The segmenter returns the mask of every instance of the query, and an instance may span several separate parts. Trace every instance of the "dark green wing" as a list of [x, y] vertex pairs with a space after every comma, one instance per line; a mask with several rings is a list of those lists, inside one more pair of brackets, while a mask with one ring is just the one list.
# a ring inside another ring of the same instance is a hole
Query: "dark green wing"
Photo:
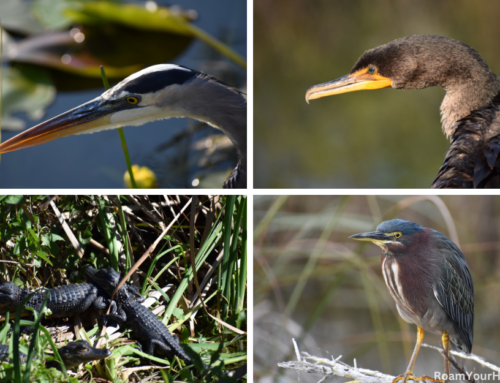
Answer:
[[439, 281], [436, 286], [436, 297], [443, 308], [453, 322], [455, 328], [465, 345], [465, 351], [470, 353], [472, 349], [474, 316], [474, 291], [472, 277], [464, 256], [458, 247], [450, 241], [446, 241], [441, 243], [440, 250], [443, 256], [442, 263], [443, 269]]

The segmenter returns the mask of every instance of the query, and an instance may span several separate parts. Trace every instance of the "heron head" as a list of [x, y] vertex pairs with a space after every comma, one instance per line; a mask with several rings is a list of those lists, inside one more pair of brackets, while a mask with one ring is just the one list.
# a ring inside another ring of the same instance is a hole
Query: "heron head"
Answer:
[[418, 241], [419, 233], [422, 233], [424, 229], [420, 225], [407, 221], [398, 219], [382, 222], [377, 228], [375, 232], [369, 232], [352, 235], [349, 238], [362, 241], [369, 241], [380, 247], [385, 251], [389, 251], [395, 253], [404, 251], [413, 245]]
[[178, 65], [168, 64], [162, 64], [149, 67], [131, 75], [98, 97], [71, 110], [42, 123], [14, 137], [0, 145], [0, 153], [13, 151], [48, 142], [58, 138], [76, 134], [92, 133], [128, 125], [141, 125], [147, 122], [169, 117], [181, 117], [186, 114], [181, 102], [183, 98], [180, 94], [200, 72], [195, 71]]

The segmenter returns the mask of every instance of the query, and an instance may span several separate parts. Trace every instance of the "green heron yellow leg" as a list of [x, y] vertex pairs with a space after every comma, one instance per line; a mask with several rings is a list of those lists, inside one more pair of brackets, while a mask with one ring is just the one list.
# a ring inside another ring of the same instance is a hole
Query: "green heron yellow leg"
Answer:
[[415, 377], [413, 373], [413, 370], [416, 359], [422, 342], [425, 334], [424, 329], [417, 325], [417, 341], [411, 358], [406, 373], [396, 377], [392, 382], [395, 383], [402, 380], [402, 383], [406, 383], [409, 378], [415, 381], [429, 381], [437, 383], [444, 383], [444, 380], [437, 380], [427, 376]]
[[445, 383], [447, 383], [449, 380], [450, 369], [449, 364], [449, 345], [450, 339], [448, 333], [445, 331], [443, 331], [442, 336], [442, 340], [443, 348], [445, 352], [446, 356], [444, 359], [444, 367]]

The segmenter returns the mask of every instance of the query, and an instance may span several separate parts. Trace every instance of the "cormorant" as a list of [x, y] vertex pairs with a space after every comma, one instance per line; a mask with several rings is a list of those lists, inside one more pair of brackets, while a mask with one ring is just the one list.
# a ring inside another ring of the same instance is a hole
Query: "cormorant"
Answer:
[[397, 39], [386, 44], [366, 51], [358, 60], [348, 75], [329, 82], [313, 86], [306, 91], [306, 101], [332, 95], [360, 90], [391, 87], [397, 89], [421, 89], [432, 86], [441, 86], [447, 91], [441, 105], [442, 129], [451, 142], [451, 146], [431, 188], [471, 188], [500, 187], [500, 78], [490, 70], [487, 64], [475, 49], [459, 41], [442, 36], [426, 35], [414, 35]]

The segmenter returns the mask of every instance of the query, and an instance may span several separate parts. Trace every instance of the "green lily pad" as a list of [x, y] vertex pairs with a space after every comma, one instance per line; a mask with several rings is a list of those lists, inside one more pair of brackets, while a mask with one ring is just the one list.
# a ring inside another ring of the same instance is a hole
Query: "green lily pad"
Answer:
[[65, 9], [70, 8], [78, 7], [80, 1], [74, 0], [34, 0], [31, 7], [32, 12], [41, 25], [48, 30], [61, 30], [69, 27], [72, 23], [72, 21], [66, 17], [63, 13]]
[[225, 44], [215, 38], [193, 24], [185, 17], [174, 12], [167, 8], [159, 7], [153, 11], [147, 10], [146, 8], [131, 4], [122, 5], [104, 1], [80, 3], [78, 7], [73, 8], [69, 8], [64, 11], [65, 16], [72, 20], [73, 22], [87, 25], [107, 23], [111, 22], [118, 23], [139, 29], [153, 30], [174, 33], [186, 36], [198, 38], [240, 66], [246, 68], [246, 62], [244, 58]]
[[32, 119], [40, 119], [45, 114], [45, 110], [53, 101], [55, 97], [55, 89], [47, 72], [41, 68], [25, 68], [21, 69], [10, 67], [6, 67], [3, 73], [2, 130], [21, 130], [25, 128], [24, 121], [12, 116], [13, 113], [20, 112], [24, 112]]
[[26, 200], [25, 200], [23, 195], [3, 195], [5, 196], [0, 196], [0, 201], [4, 201], [9, 204], [26, 204]]
[[[143, 7], [131, 4], [124, 5], [103, 1], [97, 2], [80, 2], [77, 7], [73, 7], [67, 8], [64, 12], [65, 16], [74, 22], [88, 25], [112, 22], [118, 23], [134, 27], [138, 29], [146, 29], [180, 34], [188, 36], [194, 36], [194, 32], [186, 25], [190, 23], [184, 18], [176, 13], [171, 11], [167, 8], [160, 7], [155, 11], [150, 11]], [[38, 0], [41, 1], [51, 1], [49, 0]]]
[[38, 23], [36, 21], [30, 11], [28, 3], [22, 0], [10, 0], [8, 1], [0, 1], [0, 8], [1, 22], [4, 28], [8, 29], [8, 30], [23, 34], [34, 34], [43, 32], [43, 27]]

